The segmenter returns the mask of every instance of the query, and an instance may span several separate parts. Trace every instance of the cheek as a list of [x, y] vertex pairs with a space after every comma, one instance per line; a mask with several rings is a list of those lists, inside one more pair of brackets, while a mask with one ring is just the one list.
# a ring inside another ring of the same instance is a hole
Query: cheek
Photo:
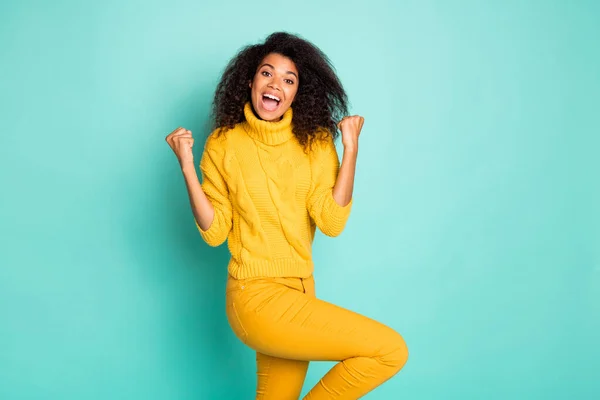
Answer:
[[288, 89], [286, 96], [289, 101], [289, 102], [293, 102], [297, 93], [297, 87], [296, 87]]
[[261, 82], [260, 75], [256, 75], [258, 76], [254, 76], [252, 82], [251, 87], [251, 91], [253, 95], [259, 92], [260, 87], [262, 87]]

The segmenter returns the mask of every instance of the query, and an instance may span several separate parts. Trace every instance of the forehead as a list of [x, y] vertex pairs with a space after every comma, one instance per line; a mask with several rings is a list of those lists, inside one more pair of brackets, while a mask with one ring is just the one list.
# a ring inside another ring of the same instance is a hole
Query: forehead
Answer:
[[293, 72], [297, 74], [298, 72], [295, 63], [291, 59], [280, 54], [275, 53], [271, 53], [264, 58], [259, 65], [261, 66], [265, 64], [270, 64], [276, 69], [284, 71], [284, 72], [289, 71]]

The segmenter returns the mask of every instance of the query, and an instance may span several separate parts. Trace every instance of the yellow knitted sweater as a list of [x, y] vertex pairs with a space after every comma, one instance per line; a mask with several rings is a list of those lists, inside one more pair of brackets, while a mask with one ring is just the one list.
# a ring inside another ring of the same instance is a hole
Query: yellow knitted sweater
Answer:
[[311, 249], [316, 227], [329, 236], [337, 236], [342, 232], [350, 213], [352, 202], [343, 207], [337, 204], [332, 193], [339, 169], [339, 161], [335, 146], [331, 139], [318, 141], [307, 154], [292, 133], [292, 108], [288, 109], [280, 121], [270, 122], [259, 119], [254, 114], [249, 102], [244, 107], [245, 120], [223, 134], [212, 133], [206, 141], [200, 164], [202, 176], [202, 188], [214, 206], [215, 214], [211, 226], [205, 231], [195, 222], [202, 237], [210, 246], [218, 246], [227, 239], [231, 257], [228, 267], [230, 275], [239, 279], [258, 277], [309, 277], [313, 271], [312, 253]]

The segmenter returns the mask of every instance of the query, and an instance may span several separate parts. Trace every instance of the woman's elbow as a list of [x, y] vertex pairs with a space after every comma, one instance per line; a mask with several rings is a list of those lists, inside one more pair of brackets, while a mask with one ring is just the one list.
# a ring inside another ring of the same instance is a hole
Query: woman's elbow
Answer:
[[327, 236], [332, 237], [336, 237], [340, 236], [343, 231], [345, 227], [345, 223], [339, 223], [337, 224], [327, 224], [320, 227], [321, 232]]

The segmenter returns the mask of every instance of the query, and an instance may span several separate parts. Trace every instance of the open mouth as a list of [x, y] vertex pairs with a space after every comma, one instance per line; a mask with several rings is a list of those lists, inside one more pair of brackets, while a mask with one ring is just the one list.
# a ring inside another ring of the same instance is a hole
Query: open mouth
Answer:
[[262, 99], [262, 104], [265, 110], [270, 112], [275, 111], [278, 107], [280, 103], [281, 99], [278, 97], [274, 95], [268, 94], [263, 94]]

